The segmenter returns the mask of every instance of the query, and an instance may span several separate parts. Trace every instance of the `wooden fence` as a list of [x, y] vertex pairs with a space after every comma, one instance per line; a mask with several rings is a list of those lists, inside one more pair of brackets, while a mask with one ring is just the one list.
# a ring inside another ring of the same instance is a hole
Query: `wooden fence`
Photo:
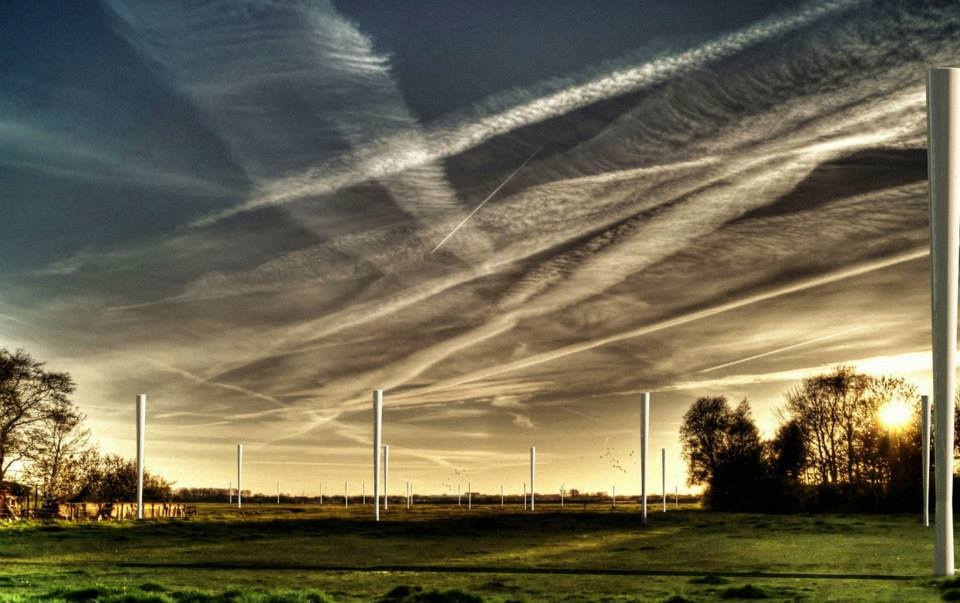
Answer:
[[[88, 502], [86, 503], [58, 503], [54, 504], [50, 514], [54, 518], [69, 520], [116, 520], [137, 519], [137, 504], [118, 502], [106, 503]], [[143, 515], [145, 519], [168, 518], [183, 518], [191, 516], [196, 512], [195, 507], [179, 503], [144, 503]]]

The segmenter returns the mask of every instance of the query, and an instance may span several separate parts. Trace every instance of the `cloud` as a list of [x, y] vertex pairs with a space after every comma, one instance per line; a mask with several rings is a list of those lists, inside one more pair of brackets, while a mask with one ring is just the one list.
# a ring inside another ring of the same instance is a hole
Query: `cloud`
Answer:
[[831, 333], [767, 351], [706, 368], [700, 371], [700, 373], [705, 373], [714, 371], [778, 354], [795, 349], [847, 335], [865, 328], [861, 326], [850, 329], [844, 329]]
[[[646, 88], [784, 33], [806, 25], [832, 13], [854, 7], [857, 1], [831, 1], [807, 6], [797, 12], [758, 23], [693, 49], [644, 64], [625, 67], [591, 77], [586, 81], [574, 85], [564, 80], [560, 89], [549, 92], [542, 90], [513, 94], [508, 106], [480, 107], [463, 117], [449, 118], [427, 134], [425, 144], [411, 144], [400, 136], [387, 138], [370, 149], [362, 151], [345, 167], [330, 165], [319, 167], [276, 183], [262, 195], [213, 218], [219, 219], [237, 212], [327, 193], [370, 179], [376, 179], [413, 168], [428, 162], [459, 154], [492, 138], [569, 112], [609, 98]], [[547, 90], [557, 85], [547, 84], [541, 87]], [[496, 99], [497, 106], [507, 99]]]
[[21, 170], [27, 170], [58, 179], [81, 180], [153, 187], [185, 193], [222, 197], [237, 191], [215, 180], [157, 165], [110, 148], [110, 144], [102, 140], [96, 140], [94, 133], [73, 133], [38, 124], [28, 115], [21, 112], [12, 112], [0, 101], [0, 147], [5, 151], [0, 157], [0, 165]]
[[512, 414], [513, 418], [513, 424], [520, 427], [528, 429], [533, 429], [534, 425], [532, 421], [529, 416], [522, 414]]
[[[806, 378], [831, 371], [837, 363], [827, 363], [818, 365], [764, 373], [742, 373], [711, 379], [703, 379], [686, 381], [665, 387], [661, 391], [706, 390], [721, 390], [739, 386], [772, 383], [783, 383], [798, 382]], [[929, 350], [883, 356], [849, 359], [843, 362], [865, 373], [879, 375], [912, 376], [930, 371], [932, 362]], [[924, 392], [930, 385], [924, 381], [919, 381]]]
[[[108, 3], [117, 17], [119, 31], [169, 82], [195, 105], [235, 155], [258, 191], [272, 190], [292, 174], [301, 173], [324, 159], [342, 167], [322, 169], [342, 185], [314, 190], [308, 196], [314, 198], [371, 178], [356, 179], [352, 174], [357, 168], [342, 159], [360, 149], [380, 146], [385, 138], [402, 139], [407, 152], [426, 158], [402, 170], [389, 168], [395, 161], [389, 154], [368, 159], [371, 175], [388, 193], [395, 205], [418, 222], [432, 224], [462, 212], [440, 164], [428, 158], [430, 142], [422, 135], [419, 123], [406, 106], [391, 75], [388, 57], [375, 52], [372, 41], [337, 12], [330, 2], [296, 2], [250, 5], [230, 11], [219, 5], [157, 5], [139, 0], [114, 0]], [[483, 238], [475, 234], [465, 240], [461, 252], [472, 256], [488, 249]], [[230, 209], [195, 220], [194, 225], [205, 226], [238, 212]]]
[[[233, 209], [274, 207], [110, 247], [93, 244], [40, 270], [5, 278], [5, 296], [22, 295], [4, 314], [17, 319], [16, 336], [75, 373], [82, 385], [77, 398], [114, 451], [127, 451], [130, 392], [148, 391], [162, 441], [226, 447], [240, 438], [259, 448], [265, 466], [306, 449], [319, 464], [343, 458], [343, 477], [369, 454], [369, 389], [386, 388], [391, 443], [417, 479], [437, 481], [455, 467], [478, 476], [485, 466], [513, 467], [532, 437], [545, 452], [563, 442], [585, 457], [605, 437], [631, 439], [632, 406], [616, 393], [659, 391], [656, 437], [666, 447], [688, 397], [706, 387], [767, 402], [782, 383], [844, 359], [893, 357], [923, 349], [928, 327], [926, 189], [923, 177], [923, 68], [953, 53], [958, 10], [899, 5], [844, 12], [842, 3], [810, 8], [792, 21], [769, 21], [645, 66], [599, 67], [588, 74], [507, 93], [430, 124], [417, 124], [391, 74], [390, 62], [363, 33], [324, 3], [238, 4], [232, 12], [217, 4], [165, 4], [116, 1], [117, 27], [171, 90], [191, 104], [256, 189]], [[429, 249], [544, 139], [545, 149], [436, 255]], [[585, 482], [606, 472], [576, 460]], [[71, 157], [63, 165], [82, 170], [87, 160]], [[338, 472], [324, 464], [324, 480]]]

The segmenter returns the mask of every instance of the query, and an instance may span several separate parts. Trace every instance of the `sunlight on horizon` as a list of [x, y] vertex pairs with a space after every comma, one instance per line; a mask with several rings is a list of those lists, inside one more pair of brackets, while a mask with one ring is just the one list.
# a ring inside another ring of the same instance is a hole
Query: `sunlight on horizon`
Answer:
[[911, 405], [903, 400], [896, 399], [888, 402], [878, 410], [878, 414], [881, 424], [892, 430], [898, 430], [904, 428], [909, 422], [911, 418]]

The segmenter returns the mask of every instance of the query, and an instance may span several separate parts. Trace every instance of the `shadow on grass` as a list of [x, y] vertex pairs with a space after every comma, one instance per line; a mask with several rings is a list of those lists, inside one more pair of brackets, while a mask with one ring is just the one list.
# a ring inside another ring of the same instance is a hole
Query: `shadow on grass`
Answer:
[[[16, 599], [23, 602], [72, 603], [333, 603], [334, 599], [327, 593], [311, 589], [290, 590], [233, 589], [220, 592], [197, 590], [167, 589], [156, 583], [147, 583], [137, 587], [111, 587], [102, 585], [55, 589], [36, 596]], [[419, 586], [400, 585], [378, 599], [378, 603], [483, 603], [483, 597], [456, 589], [444, 591], [426, 590]]]
[[[640, 514], [631, 512], [613, 513], [602, 511], [552, 511], [525, 513], [512, 511], [500, 512], [484, 509], [472, 516], [467, 512], [443, 508], [416, 512], [390, 511], [379, 523], [366, 516], [332, 517], [303, 517], [304, 512], [269, 515], [255, 513], [235, 515], [207, 515], [188, 520], [160, 520], [141, 523], [115, 523], [39, 524], [25, 530], [60, 534], [64, 537], [84, 538], [94, 533], [112, 533], [118, 537], [181, 536], [187, 534], [197, 538], [232, 539], [263, 538], [275, 535], [345, 535], [381, 538], [392, 536], [446, 536], [454, 532], [460, 535], [487, 535], [501, 531], [513, 534], [530, 533], [540, 537], [545, 534], [568, 535], [571, 528], [585, 532], [606, 529], [642, 533], [653, 528], [669, 527], [695, 529], [701, 532], [740, 532], [745, 522], [767, 525], [770, 517], [747, 514], [710, 513], [694, 510], [682, 510], [659, 515], [648, 525], [644, 524]], [[845, 533], [851, 532], [851, 522], [846, 518], [835, 516], [777, 515], [778, 531], [795, 528], [807, 531], [820, 531], [824, 526], [831, 531], [842, 527]]]
[[[501, 566], [411, 565], [390, 564], [366, 566], [325, 564], [275, 563], [200, 562], [196, 563], [117, 563], [115, 567], [130, 568], [172, 569], [253, 570], [281, 570], [336, 572], [393, 572], [416, 573], [483, 574], [526, 574], [549, 575], [617, 576], [685, 577], [704, 578], [702, 571], [656, 569], [658, 570], [599, 568], [517, 567]], [[805, 572], [718, 571], [709, 573], [713, 577], [767, 579], [772, 578], [900, 581], [914, 580], [917, 576], [888, 574], [822, 573]]]

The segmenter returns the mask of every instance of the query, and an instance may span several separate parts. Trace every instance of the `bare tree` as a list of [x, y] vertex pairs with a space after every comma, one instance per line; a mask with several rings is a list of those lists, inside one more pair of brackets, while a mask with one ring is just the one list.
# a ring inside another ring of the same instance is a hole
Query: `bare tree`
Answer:
[[23, 350], [12, 352], [0, 347], [0, 481], [4, 478], [11, 465], [20, 460], [24, 459], [30, 448], [30, 440], [27, 433], [31, 427], [46, 419], [58, 409], [70, 404], [68, 398], [75, 388], [72, 378], [66, 373], [49, 372], [44, 369], [44, 363], [35, 360]]
[[885, 431], [879, 424], [878, 411], [885, 404], [898, 400], [916, 405], [918, 399], [915, 387], [900, 378], [878, 377], [857, 373], [850, 366], [838, 366], [833, 372], [805, 379], [802, 384], [787, 393], [786, 415], [802, 431], [806, 465], [808, 469], [807, 479], [821, 484], [856, 483], [883, 483], [887, 478], [888, 470], [879, 451]]
[[82, 427], [84, 416], [73, 408], [69, 402], [62, 402], [49, 412], [45, 420], [33, 424], [28, 431], [29, 446], [24, 454], [28, 461], [25, 474], [32, 482], [39, 484], [46, 499], [65, 501], [75, 496], [83, 479], [89, 457], [89, 430]]

